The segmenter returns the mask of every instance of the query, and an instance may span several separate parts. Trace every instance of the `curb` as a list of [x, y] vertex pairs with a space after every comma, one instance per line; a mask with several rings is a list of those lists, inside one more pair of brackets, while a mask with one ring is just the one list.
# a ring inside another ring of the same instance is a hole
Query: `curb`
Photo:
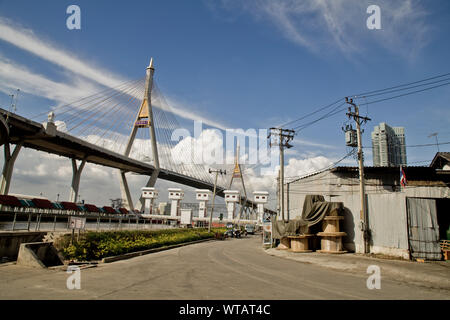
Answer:
[[149, 254], [168, 250], [193, 244], [200, 243], [208, 241], [217, 240], [214, 238], [207, 238], [209, 239], [205, 239], [188, 242], [172, 245], [149, 249], [141, 251], [133, 252], [111, 257], [106, 257], [101, 260], [101, 263], [109, 263], [117, 261], [129, 259], [134, 257], [141, 256]]

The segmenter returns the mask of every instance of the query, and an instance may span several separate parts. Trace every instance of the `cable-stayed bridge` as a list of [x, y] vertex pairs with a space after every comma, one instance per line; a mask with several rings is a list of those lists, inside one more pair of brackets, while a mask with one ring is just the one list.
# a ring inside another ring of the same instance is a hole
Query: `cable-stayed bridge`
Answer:
[[[127, 173], [133, 173], [150, 177], [145, 187], [153, 187], [158, 178], [196, 188], [214, 190], [214, 181], [206, 166], [202, 164], [191, 144], [180, 145], [178, 140], [172, 138], [172, 133], [181, 127], [174, 115], [169, 104], [153, 80], [154, 69], [152, 60], [146, 70], [146, 78], [131, 81], [64, 105], [59, 106], [28, 119], [0, 108], [0, 119], [1, 143], [4, 147], [5, 160], [2, 176], [0, 194], [8, 194], [15, 161], [22, 147], [30, 148], [66, 157], [72, 159], [73, 174], [69, 201], [76, 202], [82, 172], [86, 162], [118, 169], [124, 206], [130, 209], [141, 209], [142, 199], [134, 206], [127, 182]], [[217, 185], [217, 194], [223, 197], [228, 184], [227, 179], [221, 177]], [[255, 207], [252, 201], [241, 194], [241, 205], [245, 208]]]

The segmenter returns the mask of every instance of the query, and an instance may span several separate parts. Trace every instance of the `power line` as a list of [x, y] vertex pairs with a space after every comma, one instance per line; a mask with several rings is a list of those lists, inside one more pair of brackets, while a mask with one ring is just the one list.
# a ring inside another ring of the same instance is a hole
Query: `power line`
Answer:
[[[439, 144], [434, 143], [430, 144], [425, 144], [411, 145], [405, 146], [406, 148], [419, 147], [427, 147], [441, 145], [445, 145], [450, 144], [450, 142], [443, 142], [441, 143], [437, 143]], [[394, 146], [396, 145], [388, 144], [388, 146]], [[362, 147], [365, 148], [373, 148], [371, 147]], [[402, 147], [401, 145], [398, 146]]]
[[417, 90], [410, 92], [398, 95], [385, 98], [377, 100], [371, 101], [369, 101], [365, 103], [361, 103], [360, 106], [373, 104], [390, 100], [418, 93], [430, 90], [448, 85], [450, 85], [450, 81], [446, 83], [442, 84], [419, 90]]
[[389, 90], [411, 85], [432, 80], [443, 77], [450, 76], [450, 73], [446, 73], [441, 75], [435, 76], [417, 81], [412, 82], [404, 84], [398, 85], [391, 87], [376, 90], [358, 94], [357, 95], [353, 95], [352, 97], [357, 98], [361, 96], [366, 96], [371, 94]]
[[304, 119], [319, 112], [328, 108], [334, 105], [343, 100], [343, 98], [341, 98], [336, 101], [330, 104], [320, 108], [299, 118], [288, 122], [277, 127], [278, 128], [284, 127], [291, 124]]
[[328, 170], [332, 168], [347, 158], [351, 156], [355, 153], [355, 150], [352, 150], [340, 159], [326, 167], [318, 170], [314, 172], [309, 173], [302, 175], [289, 177], [287, 177], [292, 179], [293, 180], [288, 183], [291, 183], [297, 180], [298, 180], [311, 176], [321, 173]]
[[326, 114], [322, 116], [315, 120], [309, 122], [305, 124], [298, 126], [294, 128], [295, 130], [299, 131], [303, 130], [312, 125], [320, 121], [333, 116], [337, 114], [341, 113], [341, 111], [345, 110], [345, 108], [341, 108], [344, 104], [345, 106], [345, 102], [342, 103], [334, 108]]
[[397, 89], [385, 91], [380, 93], [377, 93], [366, 95], [359, 97], [355, 97], [355, 99], [372, 97], [373, 96], [385, 95], [386, 94], [391, 93], [408, 90], [425, 86], [428, 86], [433, 84], [440, 83], [447, 81], [450, 81], [450, 78], [447, 78], [439, 80], [433, 82], [429, 82], [425, 84], [415, 85], [416, 86], [411, 86], [404, 88]]
[[[404, 90], [408, 90], [433, 84], [445, 81], [449, 81], [442, 84], [418, 90], [416, 90], [398, 95], [372, 101], [367, 101], [359, 105], [369, 105], [409, 95], [426, 91], [448, 85], [450, 85], [450, 78], [442, 79], [432, 82], [428, 81], [449, 76], [450, 73], [440, 75], [431, 77], [417, 81], [376, 90], [349, 96], [357, 99], [386, 94]], [[334, 102], [298, 118], [279, 126], [282, 127], [295, 123], [334, 106], [343, 100], [342, 97]], [[326, 114], [314, 120], [307, 123], [299, 125], [293, 128], [297, 130], [302, 130], [320, 121], [337, 114], [343, 110], [336, 110], [341, 106], [338, 106]], [[421, 83], [420, 85], [412, 86]]]

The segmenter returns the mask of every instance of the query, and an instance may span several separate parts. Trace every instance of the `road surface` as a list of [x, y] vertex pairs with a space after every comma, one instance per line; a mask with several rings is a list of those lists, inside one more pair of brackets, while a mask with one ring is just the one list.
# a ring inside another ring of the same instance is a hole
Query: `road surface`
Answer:
[[61, 270], [36, 269], [15, 265], [0, 265], [0, 299], [195, 299], [340, 299], [450, 299], [449, 291], [420, 287], [391, 279], [381, 278], [381, 290], [367, 288], [366, 281], [369, 275], [332, 270], [318, 266], [268, 255], [262, 249], [259, 235], [244, 239], [228, 239], [224, 241], [210, 241], [152, 254], [81, 270], [81, 290], [67, 290], [66, 281], [70, 275]]

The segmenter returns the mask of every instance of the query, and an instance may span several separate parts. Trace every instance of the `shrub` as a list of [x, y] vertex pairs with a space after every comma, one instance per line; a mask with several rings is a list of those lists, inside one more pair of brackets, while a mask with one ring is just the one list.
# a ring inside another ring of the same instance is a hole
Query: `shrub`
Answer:
[[68, 234], [56, 240], [54, 244], [57, 249], [61, 252], [65, 259], [82, 261], [97, 260], [110, 256], [114, 256], [122, 254], [171, 245], [198, 240], [217, 237], [216, 233], [222, 233], [226, 230], [222, 228], [214, 228], [210, 233], [205, 229], [176, 229], [156, 230], [142, 231], [144, 230], [126, 231], [118, 231], [96, 232], [89, 231], [80, 235], [80, 239], [71, 244], [71, 235]]

